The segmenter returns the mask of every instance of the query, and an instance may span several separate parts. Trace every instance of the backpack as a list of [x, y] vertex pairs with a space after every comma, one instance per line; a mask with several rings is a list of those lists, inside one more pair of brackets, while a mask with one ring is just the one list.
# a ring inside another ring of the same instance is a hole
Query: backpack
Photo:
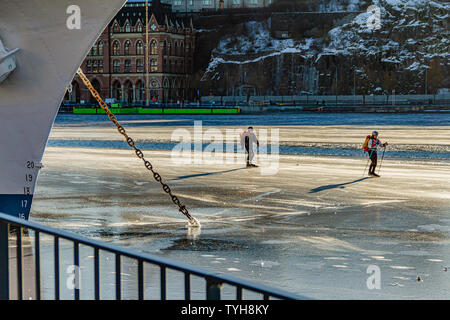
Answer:
[[371, 135], [368, 135], [365, 140], [362, 146], [361, 150], [368, 151], [368, 144], [371, 137]]

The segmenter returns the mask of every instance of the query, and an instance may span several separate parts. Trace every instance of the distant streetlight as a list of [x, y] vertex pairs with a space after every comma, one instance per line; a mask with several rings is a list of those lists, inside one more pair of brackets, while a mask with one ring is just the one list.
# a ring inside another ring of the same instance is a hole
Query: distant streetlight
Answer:
[[354, 84], [353, 92], [354, 100], [354, 104], [356, 104], [356, 67], [354, 66], [353, 70], [354, 72], [353, 71], [354, 78], [353, 76]]

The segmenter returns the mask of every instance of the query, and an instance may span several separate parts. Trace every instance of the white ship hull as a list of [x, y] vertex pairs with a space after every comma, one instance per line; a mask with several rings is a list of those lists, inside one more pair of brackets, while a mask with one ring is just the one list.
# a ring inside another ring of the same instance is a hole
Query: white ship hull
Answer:
[[[59, 107], [66, 90], [87, 52], [108, 23], [123, 5], [126, 0], [0, 0], [0, 39], [5, 47], [14, 50], [14, 70], [3, 73], [3, 80], [0, 84], [0, 212], [28, 219], [33, 195], [46, 143]], [[67, 20], [72, 15], [67, 13], [67, 8], [72, 5], [77, 5], [80, 9], [81, 20], [80, 29], [72, 29], [67, 26]]]

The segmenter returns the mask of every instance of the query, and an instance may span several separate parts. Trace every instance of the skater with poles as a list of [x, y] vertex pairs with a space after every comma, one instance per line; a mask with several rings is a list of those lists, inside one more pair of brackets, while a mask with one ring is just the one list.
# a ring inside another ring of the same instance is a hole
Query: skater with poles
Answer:
[[[364, 151], [369, 153], [368, 154], [369, 158], [371, 162], [369, 169], [368, 175], [374, 177], [379, 177], [379, 174], [375, 173], [376, 165], [377, 167], [377, 157], [378, 159], [377, 152], [378, 146], [380, 146], [384, 147], [382, 158], [383, 159], [384, 157], [385, 149], [388, 144], [387, 142], [386, 142], [382, 144], [378, 138], [378, 133], [377, 131], [373, 131], [371, 135], [367, 136], [363, 146]], [[381, 169], [381, 164], [380, 167]]]

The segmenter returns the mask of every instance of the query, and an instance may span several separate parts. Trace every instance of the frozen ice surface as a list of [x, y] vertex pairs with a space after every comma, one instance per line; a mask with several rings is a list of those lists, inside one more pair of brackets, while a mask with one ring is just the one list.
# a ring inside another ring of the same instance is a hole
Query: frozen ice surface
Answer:
[[[258, 171], [246, 169], [243, 164], [188, 165], [182, 166], [172, 162], [170, 150], [145, 150], [145, 154], [175, 193], [201, 223], [202, 228], [186, 228], [187, 220], [180, 213], [130, 150], [98, 147], [47, 147], [43, 162], [45, 166], [40, 175], [30, 220], [146, 252], [171, 258], [221, 273], [229, 273], [314, 298], [349, 299], [450, 299], [450, 273], [443, 271], [450, 263], [449, 219], [450, 205], [450, 161], [414, 160], [404, 157], [384, 159], [380, 179], [368, 179], [362, 175], [367, 159], [353, 156], [305, 155], [280, 155], [279, 173], [263, 177]], [[448, 115], [434, 115], [437, 125], [433, 127], [430, 116], [398, 118], [393, 114], [390, 122], [384, 115], [366, 116], [370, 125], [362, 126], [351, 123], [352, 115], [335, 119], [335, 124], [327, 123], [326, 115], [321, 119], [310, 119], [303, 122], [273, 125], [280, 130], [280, 143], [322, 143], [341, 148], [343, 143], [358, 146], [375, 125], [383, 141], [389, 141], [393, 147], [397, 144], [449, 148], [450, 130], [441, 123], [448, 122]], [[121, 139], [119, 135], [102, 122], [69, 123], [68, 119], [56, 125], [51, 138], [70, 141], [96, 138], [103, 141]], [[129, 134], [150, 141], [167, 141], [176, 124], [171, 123], [144, 122], [128, 128]], [[253, 125], [262, 119], [239, 117], [234, 119], [201, 118], [220, 129], [230, 126], [240, 127], [250, 118]], [[366, 285], [367, 267], [377, 265], [381, 271], [381, 290], [369, 290]], [[187, 118], [182, 124], [188, 129], [193, 123]], [[135, 277], [133, 271], [128, 269], [126, 279]], [[284, 115], [286, 123], [298, 116]], [[262, 121], [259, 125], [268, 127], [269, 123]], [[273, 116], [274, 123], [282, 120]]]

